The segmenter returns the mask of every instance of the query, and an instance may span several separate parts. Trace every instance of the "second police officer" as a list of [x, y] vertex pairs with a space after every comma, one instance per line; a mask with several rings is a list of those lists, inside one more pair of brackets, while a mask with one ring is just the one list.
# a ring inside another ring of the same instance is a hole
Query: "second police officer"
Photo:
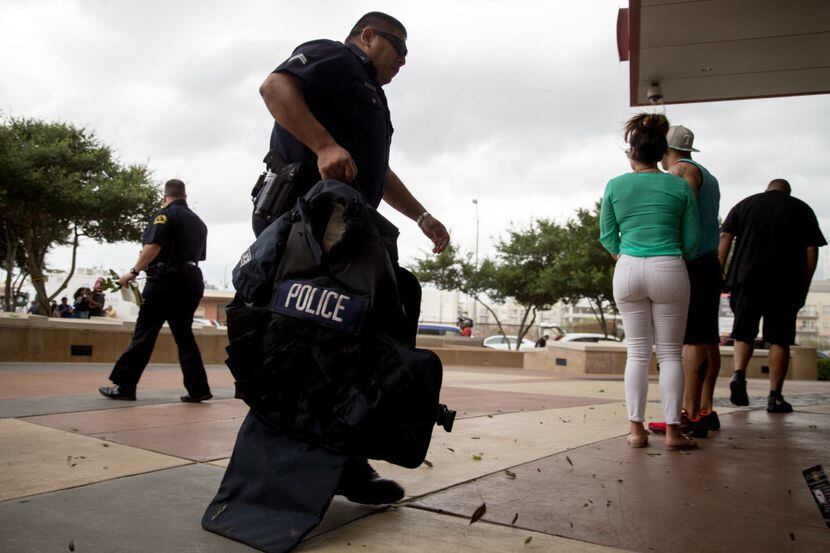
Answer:
[[171, 179], [164, 186], [164, 207], [154, 214], [142, 237], [143, 247], [133, 268], [119, 279], [123, 288], [144, 269], [148, 278], [142, 294], [143, 302], [140, 308], [131, 344], [118, 360], [109, 376], [114, 385], [99, 388], [100, 393], [109, 399], [135, 400], [137, 385], [153, 351], [157, 336], [166, 320], [177, 344], [186, 393], [180, 399], [185, 402], [199, 402], [212, 398], [202, 358], [192, 331], [193, 315], [203, 295], [204, 283], [198, 263], [206, 258], [207, 225], [187, 206], [185, 185], [181, 180]]

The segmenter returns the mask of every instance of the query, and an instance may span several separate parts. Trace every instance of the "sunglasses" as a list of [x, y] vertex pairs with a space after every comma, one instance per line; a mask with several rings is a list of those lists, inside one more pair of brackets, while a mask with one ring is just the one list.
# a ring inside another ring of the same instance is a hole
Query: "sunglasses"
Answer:
[[393, 34], [378, 30], [379, 29], [372, 28], [373, 32], [386, 39], [400, 57], [406, 57], [408, 53], [408, 50], [404, 40]]

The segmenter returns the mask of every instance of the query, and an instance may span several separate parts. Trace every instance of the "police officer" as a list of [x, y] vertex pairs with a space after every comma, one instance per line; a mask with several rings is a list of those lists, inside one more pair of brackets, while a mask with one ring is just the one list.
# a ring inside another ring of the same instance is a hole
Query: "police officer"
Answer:
[[[438, 254], [446, 248], [449, 238], [446, 228], [423, 207], [389, 166], [389, 154], [393, 129], [386, 97], [382, 87], [390, 83], [405, 62], [407, 54], [406, 29], [397, 19], [380, 12], [370, 12], [359, 19], [343, 43], [329, 40], [316, 40], [300, 45], [261, 85], [260, 92], [269, 111], [275, 120], [269, 148], [289, 163], [300, 162], [302, 179], [311, 185], [321, 179], [334, 179], [350, 184], [359, 190], [368, 204], [376, 209], [382, 199], [398, 211], [413, 220], [434, 245], [433, 252]], [[337, 492], [356, 502], [365, 503], [391, 503], [402, 498], [405, 492], [397, 483], [379, 477], [365, 459], [354, 458], [349, 460]], [[405, 305], [409, 325], [415, 330], [420, 306], [420, 287], [412, 275], [398, 268], [398, 281]], [[255, 213], [252, 221], [255, 234], [259, 235], [269, 223]]]
[[[344, 43], [328, 40], [315, 40], [298, 46], [289, 58], [274, 70], [260, 87], [260, 92], [275, 121], [269, 147], [288, 162], [302, 162], [304, 179], [311, 184], [321, 179], [334, 179], [349, 183], [360, 191], [367, 203], [376, 208], [382, 199], [395, 209], [413, 220], [433, 243], [435, 253], [442, 251], [449, 242], [449, 236], [443, 224], [428, 213], [388, 165], [393, 130], [387, 100], [382, 87], [390, 82], [404, 64], [407, 55], [406, 30], [398, 20], [382, 12], [370, 12], [359, 19]], [[267, 225], [267, 221], [254, 214], [253, 227], [257, 236]]]
[[192, 331], [193, 314], [203, 296], [204, 284], [198, 262], [206, 259], [206, 244], [207, 228], [203, 221], [187, 206], [185, 185], [181, 180], [171, 179], [164, 186], [164, 207], [154, 214], [142, 237], [143, 247], [133, 268], [121, 276], [120, 283], [123, 288], [143, 270], [147, 272], [147, 281], [143, 291], [143, 300], [136, 323], [132, 342], [116, 363], [109, 378], [115, 385], [98, 388], [100, 393], [110, 399], [135, 400], [137, 384], [151, 356], [157, 336], [164, 322], [168, 322], [178, 348], [180, 365], [183, 372], [187, 394], [179, 398], [185, 402], [199, 402], [212, 398], [203, 362]]

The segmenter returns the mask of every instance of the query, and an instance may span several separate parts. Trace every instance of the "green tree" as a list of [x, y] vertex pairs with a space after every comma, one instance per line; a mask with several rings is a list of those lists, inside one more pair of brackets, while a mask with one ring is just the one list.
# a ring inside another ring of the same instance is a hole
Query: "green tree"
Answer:
[[593, 210], [579, 209], [574, 218], [565, 223], [564, 229], [568, 246], [561, 258], [556, 282], [562, 287], [565, 301], [574, 304], [583, 298], [587, 300], [594, 315], [603, 332], [607, 336], [611, 334], [608, 321], [605, 316], [606, 312], [616, 312], [616, 305], [613, 295], [613, 276], [615, 260], [599, 243], [599, 222], [600, 204], [598, 201]]
[[[9, 248], [21, 248], [24, 256], [23, 270], [27, 272], [36, 291], [38, 303], [43, 312], [48, 312], [48, 303], [64, 289], [74, 273], [78, 245], [81, 237], [88, 237], [100, 242], [135, 241], [139, 239], [149, 213], [161, 203], [160, 187], [151, 183], [146, 165], [121, 165], [107, 146], [102, 144], [91, 131], [64, 123], [48, 123], [34, 119], [8, 118], [0, 126], [0, 209], [6, 254], [3, 261], [6, 270], [11, 273], [15, 268], [10, 262]], [[66, 280], [51, 296], [46, 293], [44, 282], [45, 258], [49, 250], [56, 245], [72, 245], [72, 261]]]
[[563, 228], [550, 220], [538, 219], [526, 228], [513, 228], [508, 231], [507, 237], [500, 240], [496, 246], [497, 255], [493, 270], [490, 296], [496, 301], [502, 301], [511, 298], [523, 307], [523, 312], [517, 335], [516, 349], [520, 349], [522, 340], [535, 323], [537, 311], [549, 309], [564, 296], [560, 268], [561, 261], [570, 245], [566, 240], [566, 234]]
[[484, 307], [494, 318], [501, 334], [505, 335], [501, 321], [491, 305], [484, 301], [493, 282], [493, 275], [495, 270], [494, 263], [488, 259], [483, 260], [478, 266], [472, 261], [472, 255], [461, 251], [455, 244], [450, 243], [444, 251], [437, 255], [427, 254], [420, 258], [415, 260], [415, 264], [409, 268], [420, 282], [431, 284], [440, 290], [451, 291], [459, 291], [473, 298], [473, 300]]

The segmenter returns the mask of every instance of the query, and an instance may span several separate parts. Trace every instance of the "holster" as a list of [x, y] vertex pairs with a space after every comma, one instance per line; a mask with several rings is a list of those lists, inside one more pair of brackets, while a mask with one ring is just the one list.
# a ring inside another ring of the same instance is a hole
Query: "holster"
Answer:
[[255, 206], [254, 213], [269, 222], [277, 218], [293, 206], [297, 199], [305, 193], [308, 187], [303, 185], [300, 176], [301, 162], [288, 163], [278, 152], [273, 150], [268, 152], [263, 161], [266, 165], [266, 171], [260, 175], [251, 193]]

